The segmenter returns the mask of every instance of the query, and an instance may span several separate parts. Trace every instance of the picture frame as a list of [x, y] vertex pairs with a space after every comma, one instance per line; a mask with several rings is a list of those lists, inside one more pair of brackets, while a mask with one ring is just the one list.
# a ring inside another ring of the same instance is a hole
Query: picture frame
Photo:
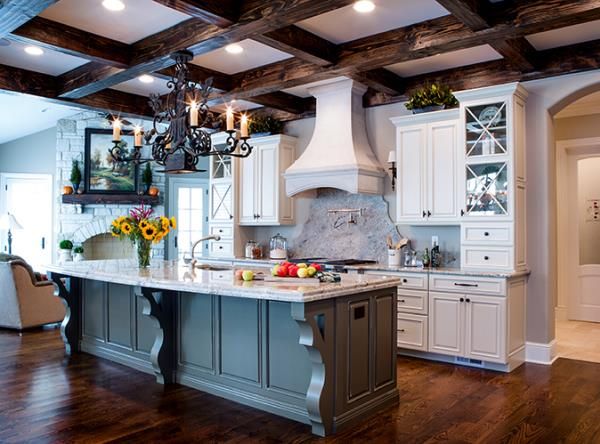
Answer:
[[[85, 131], [85, 151], [84, 155], [85, 173], [85, 179], [84, 188], [86, 193], [95, 194], [115, 194], [124, 195], [137, 194], [139, 177], [139, 166], [131, 162], [115, 162], [111, 157], [109, 150], [113, 146], [111, 129], [88, 128]], [[121, 135], [121, 141], [126, 149], [132, 149], [134, 145], [134, 136]]]

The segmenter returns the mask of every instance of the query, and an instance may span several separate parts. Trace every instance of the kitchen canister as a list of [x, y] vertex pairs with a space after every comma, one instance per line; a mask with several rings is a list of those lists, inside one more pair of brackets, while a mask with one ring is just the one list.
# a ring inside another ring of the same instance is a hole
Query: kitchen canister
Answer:
[[388, 266], [393, 267], [399, 267], [401, 263], [401, 250], [393, 249], [388, 249]]

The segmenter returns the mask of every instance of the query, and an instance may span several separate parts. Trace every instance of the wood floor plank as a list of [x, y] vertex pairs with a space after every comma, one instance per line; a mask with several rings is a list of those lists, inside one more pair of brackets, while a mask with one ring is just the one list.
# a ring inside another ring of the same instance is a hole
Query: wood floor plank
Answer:
[[551, 367], [528, 363], [510, 374], [506, 374], [415, 359], [397, 358], [400, 405], [384, 411], [353, 428], [326, 439], [315, 438], [307, 426], [179, 385], [164, 387], [156, 384], [154, 377], [105, 360], [84, 354], [65, 357], [58, 328], [30, 331], [20, 334], [0, 329], [0, 443], [196, 443], [362, 443], [558, 443], [600, 443], [600, 364], [560, 359]]

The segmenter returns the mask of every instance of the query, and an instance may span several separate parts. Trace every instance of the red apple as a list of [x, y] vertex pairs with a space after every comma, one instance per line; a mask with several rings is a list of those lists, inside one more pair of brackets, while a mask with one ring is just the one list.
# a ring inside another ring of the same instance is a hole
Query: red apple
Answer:
[[299, 267], [296, 266], [296, 265], [292, 265], [288, 267], [288, 273], [290, 277], [297, 277], [297, 274]]
[[288, 267], [286, 266], [280, 266], [277, 271], [278, 276], [281, 277], [287, 277], [289, 272]]
[[293, 264], [287, 261], [285, 261], [280, 264], [280, 265], [288, 267], [292, 265], [293, 265]]
[[244, 270], [240, 269], [235, 271], [235, 276], [236, 280], [241, 280], [243, 279], [242, 276]]
[[314, 263], [309, 265], [311, 266], [309, 267], [311, 267], [315, 268], [317, 272], [322, 271], [322, 266], [320, 264]]

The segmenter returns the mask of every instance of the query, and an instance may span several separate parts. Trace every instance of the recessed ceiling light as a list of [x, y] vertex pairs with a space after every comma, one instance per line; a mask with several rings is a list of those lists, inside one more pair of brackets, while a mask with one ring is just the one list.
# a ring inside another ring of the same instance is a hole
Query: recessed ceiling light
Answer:
[[245, 50], [244, 49], [241, 45], [237, 44], [230, 44], [225, 47], [225, 49], [226, 51], [231, 54], [239, 54], [243, 52]]
[[36, 46], [28, 46], [24, 48], [24, 51], [28, 54], [34, 56], [39, 56], [43, 54], [44, 52], [42, 49]]
[[120, 0], [103, 0], [103, 6], [107, 9], [111, 11], [121, 11], [125, 8], [125, 4]]
[[140, 82], [148, 84], [154, 82], [154, 78], [152, 76], [145, 74], [138, 77], [138, 78]]
[[370, 0], [360, 0], [355, 2], [353, 6], [354, 10], [360, 13], [367, 13], [372, 12], [375, 8], [375, 4]]

